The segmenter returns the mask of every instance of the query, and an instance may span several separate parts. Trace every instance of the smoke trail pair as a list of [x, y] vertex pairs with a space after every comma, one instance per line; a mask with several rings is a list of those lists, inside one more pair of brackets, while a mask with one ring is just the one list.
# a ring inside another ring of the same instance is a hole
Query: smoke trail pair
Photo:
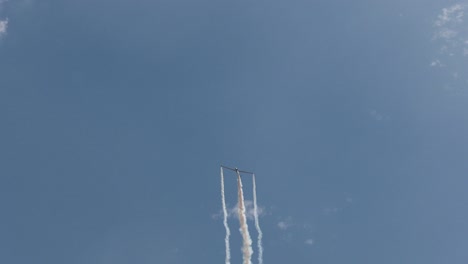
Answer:
[[[251, 257], [253, 253], [252, 246], [252, 241], [249, 232], [247, 222], [245, 203], [243, 192], [243, 188], [242, 181], [239, 170], [236, 169], [237, 176], [238, 190], [238, 210], [240, 225], [240, 232], [242, 236], [243, 242], [242, 248], [243, 258], [243, 264], [252, 264]], [[258, 263], [263, 264], [263, 249], [262, 240], [263, 234], [260, 227], [259, 220], [257, 200], [255, 176], [256, 175], [252, 174], [253, 180], [253, 191], [254, 217], [256, 230], [258, 234], [257, 242], [258, 252]], [[224, 188], [224, 180], [223, 169], [221, 166], [221, 187], [222, 205], [223, 213], [224, 217], [223, 222], [226, 232], [225, 240], [226, 254], [226, 264], [230, 264], [230, 242], [229, 244], [230, 231], [227, 220], [228, 214], [226, 207]]]

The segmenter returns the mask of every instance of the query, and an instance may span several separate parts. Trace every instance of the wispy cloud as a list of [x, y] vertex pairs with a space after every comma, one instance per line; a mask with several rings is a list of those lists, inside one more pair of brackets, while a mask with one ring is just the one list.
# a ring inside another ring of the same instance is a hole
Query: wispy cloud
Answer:
[[467, 74], [463, 74], [468, 66], [466, 59], [468, 55], [468, 22], [466, 17], [466, 13], [468, 10], [468, 2], [464, 1], [452, 5], [442, 9], [433, 22], [434, 31], [433, 36], [433, 40], [437, 45], [437, 53], [434, 58], [429, 64], [429, 66], [441, 71], [445, 74], [447, 80], [445, 85], [454, 89], [457, 87], [464, 87], [468, 78]]
[[288, 223], [284, 221], [279, 221], [281, 222], [278, 222], [277, 226], [282, 230], [286, 230], [290, 227], [290, 223], [289, 225]]
[[431, 68], [432, 67], [442, 67], [444, 66], [440, 61], [439, 59], [436, 59], [434, 60], [430, 63]]
[[311, 238], [307, 239], [306, 239], [304, 243], [307, 245], [311, 246], [315, 244], [315, 241]]
[[453, 52], [453, 49], [462, 45], [468, 40], [468, 33], [464, 19], [466, 8], [467, 10], [468, 5], [459, 3], [446, 8], [443, 8], [441, 12], [438, 16], [434, 23], [435, 30], [433, 35], [435, 40], [440, 40], [443, 44], [440, 50], [442, 53], [446, 52], [448, 53]]
[[16, 0], [12, 1], [8, 0], [0, 0], [0, 38], [4, 36], [8, 33], [9, 29], [9, 24], [8, 10], [11, 9], [6, 7], [14, 7], [14, 9], [16, 9], [31, 8], [35, 2], [38, 2], [35, 0]]
[[463, 21], [464, 11], [466, 7], [466, 4], [461, 4], [459, 3], [454, 5], [447, 8], [442, 8], [442, 13], [438, 15], [438, 19], [435, 21], [435, 25], [439, 27], [445, 26], [446, 24], [455, 23], [460, 23]]
[[287, 218], [278, 222], [277, 225], [279, 229], [283, 230], [283, 231], [288, 229], [294, 225], [293, 222], [292, 217], [287, 217]]
[[373, 119], [377, 121], [381, 121], [385, 119], [385, 116], [381, 113], [374, 109], [371, 109], [369, 113], [370, 113], [370, 115]]
[[314, 237], [316, 233], [316, 231], [310, 219], [305, 221], [296, 219], [291, 216], [287, 216], [289, 217], [279, 219], [276, 225], [279, 230], [280, 230], [279, 235], [279, 241], [289, 244], [294, 243], [302, 243], [307, 246], [312, 246], [316, 244]]
[[6, 20], [0, 20], [0, 37], [6, 34], [8, 26], [8, 19], [4, 19]]
[[[4, 36], [7, 32], [8, 24], [8, 18], [0, 18], [0, 37]], [[2, 11], [4, 4], [4, 3], [8, 1], [9, 0], [0, 0], [0, 11]]]
[[326, 215], [333, 215], [338, 213], [341, 209], [336, 207], [328, 207], [330, 208], [325, 208], [323, 209], [323, 213]]

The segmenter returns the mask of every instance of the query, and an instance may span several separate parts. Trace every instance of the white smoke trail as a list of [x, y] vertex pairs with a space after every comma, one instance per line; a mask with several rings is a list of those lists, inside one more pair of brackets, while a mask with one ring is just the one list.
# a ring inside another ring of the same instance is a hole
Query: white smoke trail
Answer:
[[242, 187], [242, 183], [241, 178], [239, 172], [237, 172], [238, 180], [238, 197], [239, 203], [238, 201], [239, 206], [238, 211], [239, 215], [240, 227], [240, 231], [242, 235], [243, 239], [243, 245], [242, 249], [243, 255], [243, 264], [252, 264], [251, 261], [251, 256], [253, 252], [252, 247], [252, 241], [249, 234], [247, 222], [245, 209], [243, 192]]
[[255, 225], [258, 235], [257, 241], [258, 253], [258, 262], [259, 264], [263, 264], [263, 249], [262, 240], [263, 234], [260, 227], [258, 214], [257, 197], [256, 190], [256, 186], [255, 175], [253, 174], [253, 193], [254, 211], [254, 215]]
[[230, 242], [229, 244], [230, 231], [227, 220], [228, 215], [227, 212], [225, 199], [224, 186], [224, 181], [223, 168], [221, 168], [221, 193], [222, 201], [223, 217], [223, 222], [226, 232], [225, 239], [225, 243], [226, 257], [225, 262], [226, 264], [230, 264]]

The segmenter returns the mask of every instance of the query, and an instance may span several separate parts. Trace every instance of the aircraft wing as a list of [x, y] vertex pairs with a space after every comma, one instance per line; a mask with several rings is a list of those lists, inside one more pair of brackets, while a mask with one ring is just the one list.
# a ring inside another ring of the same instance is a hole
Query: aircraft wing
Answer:
[[255, 173], [246, 171], [240, 170], [236, 170], [235, 168], [231, 168], [223, 165], [221, 165], [221, 167], [235, 172], [239, 171], [238, 172], [240, 173], [251, 174], [253, 175]]
[[232, 168], [225, 166], [221, 165], [222, 168], [228, 169], [233, 171], [237, 171], [233, 168]]

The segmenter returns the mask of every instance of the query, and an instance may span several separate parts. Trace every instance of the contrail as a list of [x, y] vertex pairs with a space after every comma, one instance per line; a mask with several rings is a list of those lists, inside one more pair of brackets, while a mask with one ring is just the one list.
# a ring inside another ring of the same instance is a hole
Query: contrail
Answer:
[[254, 215], [255, 225], [258, 235], [257, 241], [258, 251], [258, 262], [259, 264], [263, 264], [263, 251], [262, 240], [263, 234], [260, 228], [260, 226], [258, 216], [257, 196], [256, 193], [256, 186], [255, 175], [253, 173], [253, 193], [254, 211]]
[[239, 215], [240, 227], [240, 231], [242, 235], [243, 239], [243, 245], [242, 249], [243, 255], [243, 264], [252, 264], [251, 261], [251, 256], [253, 252], [251, 245], [252, 245], [252, 241], [249, 234], [246, 216], [244, 203], [244, 199], [242, 187], [242, 183], [239, 171], [237, 171], [238, 181], [238, 197], [239, 203], [238, 201], [239, 206], [238, 211]]
[[224, 219], [223, 217], [223, 222], [226, 232], [225, 239], [225, 243], [226, 257], [225, 262], [226, 264], [230, 264], [230, 242], [229, 244], [230, 231], [227, 220], [228, 215], [227, 214], [226, 204], [225, 200], [224, 185], [224, 181], [223, 168], [221, 168], [221, 189], [222, 205], [223, 213]]

